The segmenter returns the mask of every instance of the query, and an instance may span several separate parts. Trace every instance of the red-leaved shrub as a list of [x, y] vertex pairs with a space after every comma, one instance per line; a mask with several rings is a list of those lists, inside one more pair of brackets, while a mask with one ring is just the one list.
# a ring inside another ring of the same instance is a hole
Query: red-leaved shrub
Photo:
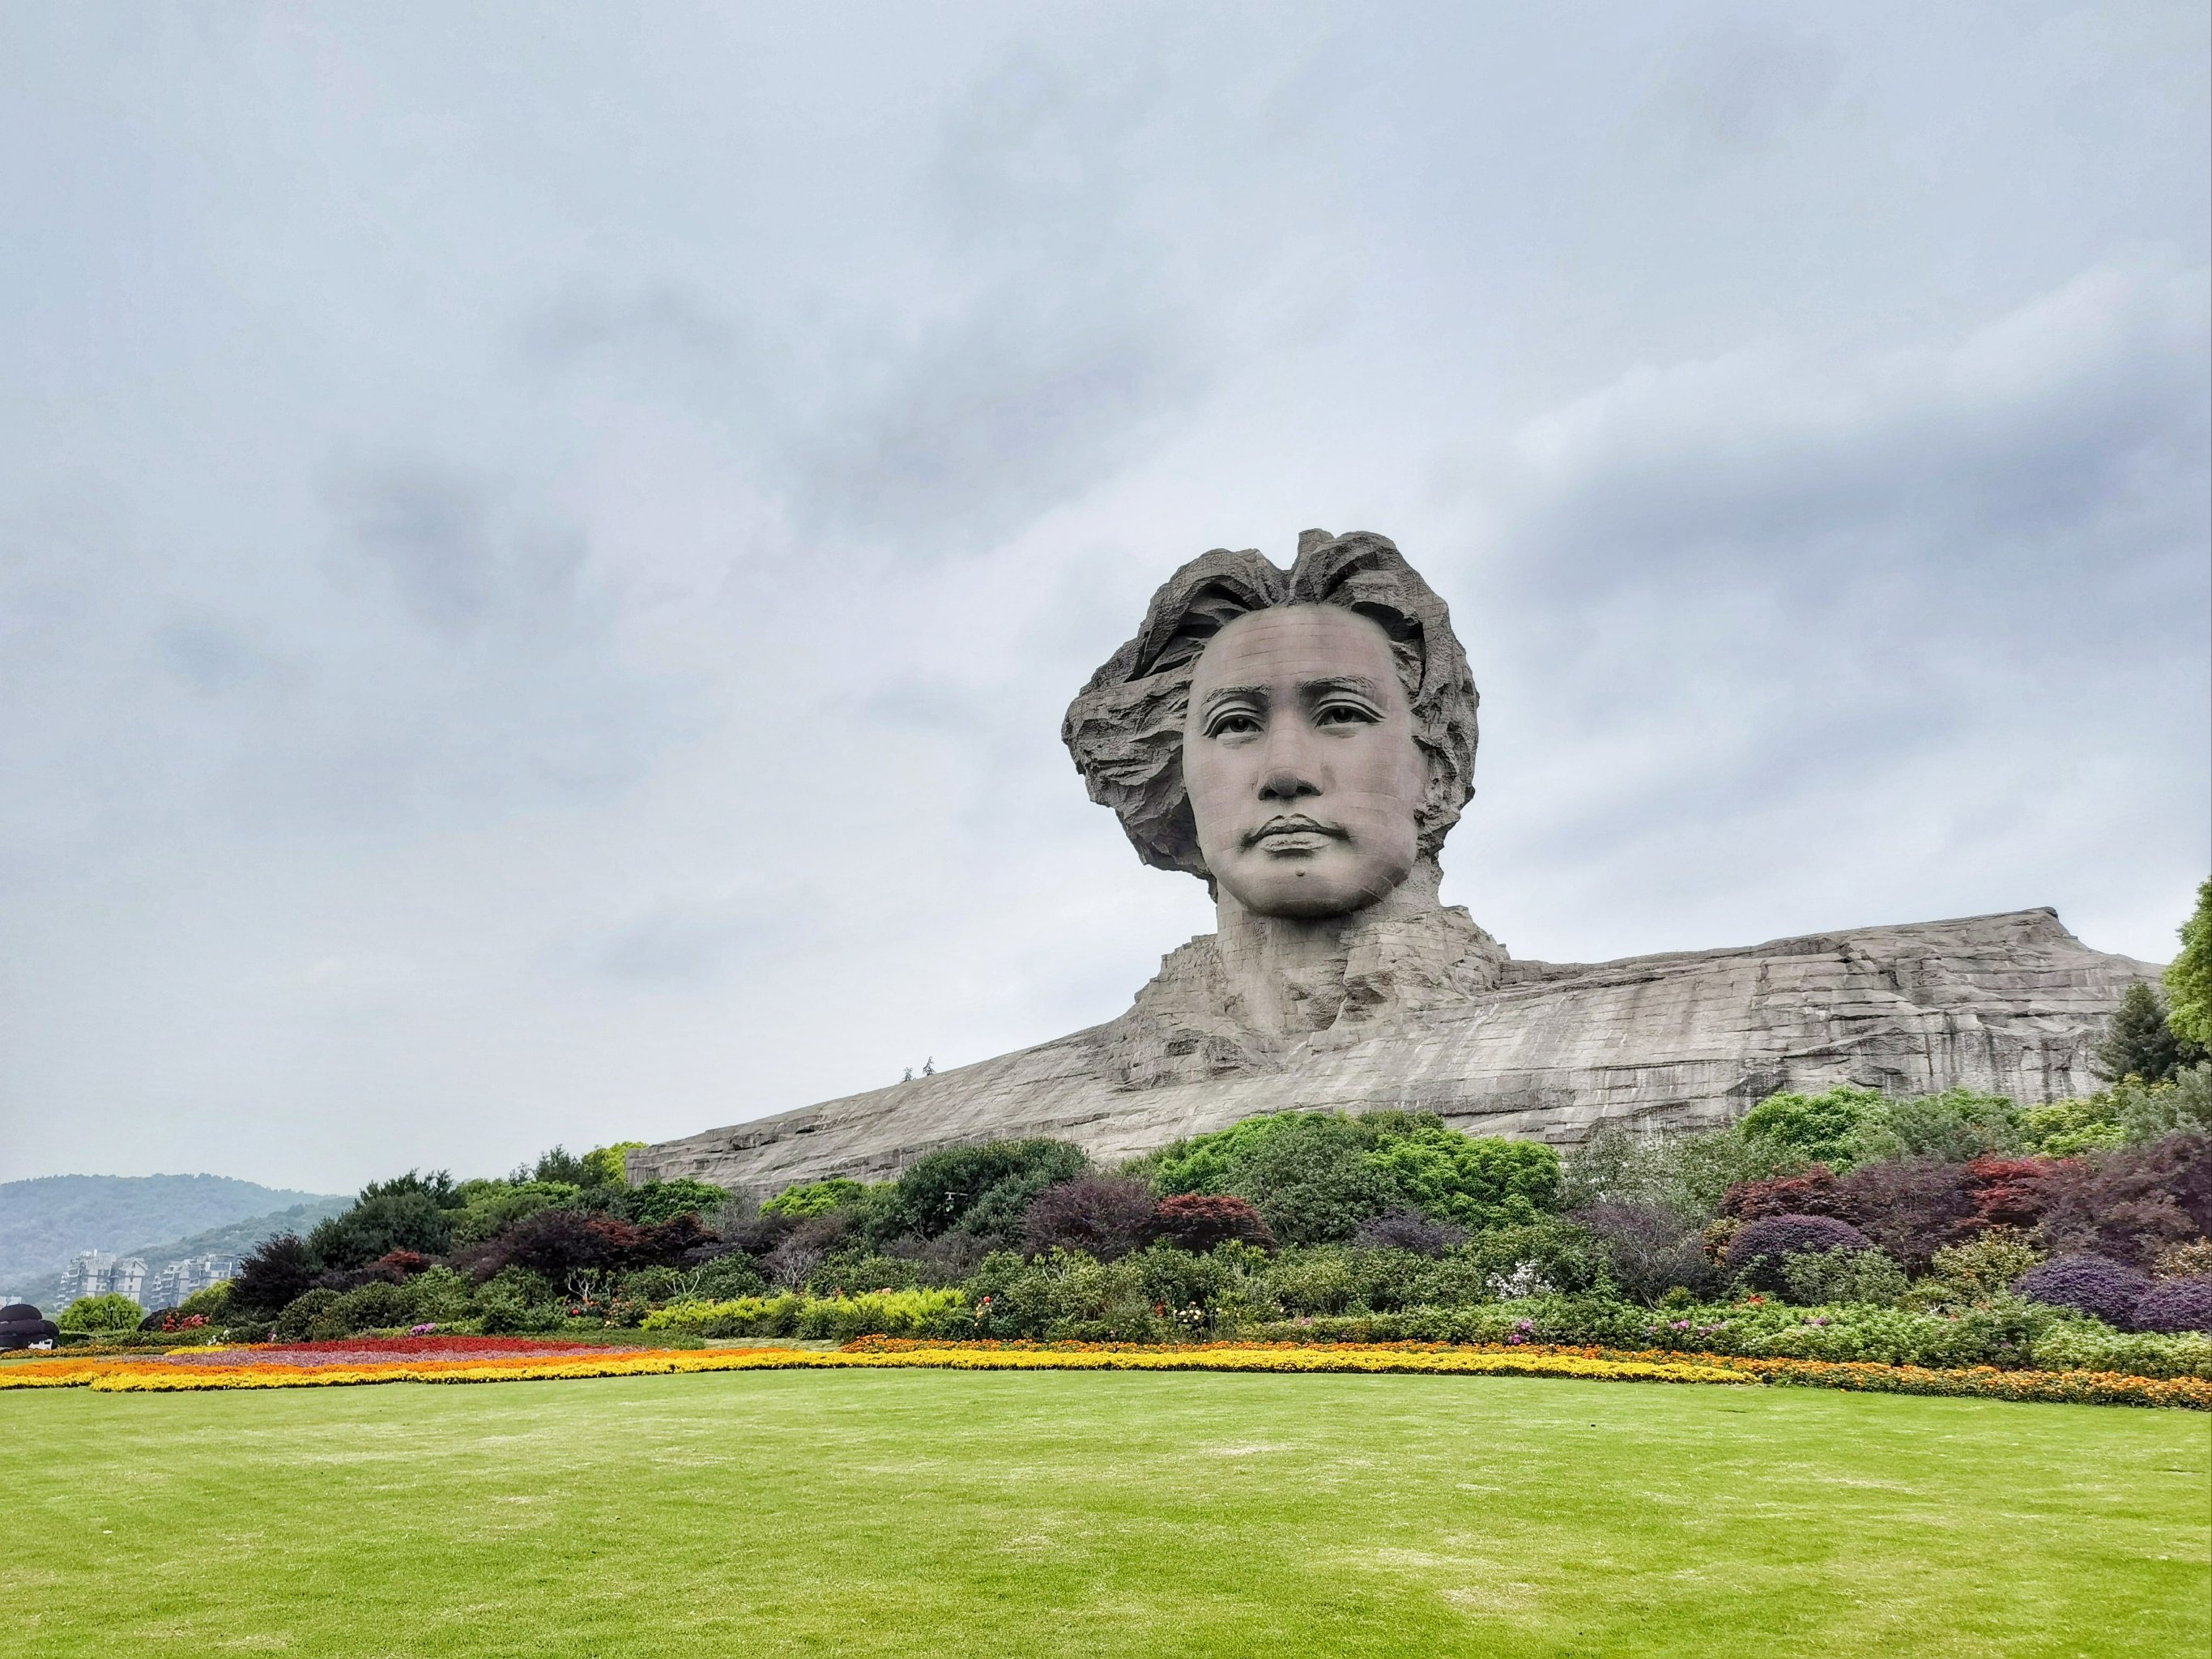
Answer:
[[1739, 1182], [1729, 1188], [1721, 1204], [1722, 1215], [1747, 1222], [1787, 1215], [1830, 1215], [1844, 1219], [1852, 1218], [1844, 1212], [1848, 1202], [1838, 1191], [1838, 1179], [1826, 1164], [1816, 1163], [1797, 1174]]
[[1990, 1153], [1973, 1159], [1966, 1166], [1968, 1190], [1973, 1207], [1961, 1231], [1971, 1233], [2001, 1226], [2021, 1231], [2032, 1231], [2041, 1220], [2050, 1201], [2050, 1186], [2054, 1176], [2061, 1178], [2081, 1167], [2078, 1159], [2055, 1159]]
[[2057, 1252], [2091, 1252], [2145, 1268], [2169, 1247], [2212, 1232], [2212, 1134], [2183, 1131], [2145, 1145], [2118, 1150], [2093, 1162], [2070, 1160], [2045, 1177], [2039, 1230], [2046, 1246]]
[[1929, 1158], [1910, 1158], [1860, 1165], [1837, 1182], [1835, 1214], [1853, 1224], [1911, 1272], [1925, 1272], [1936, 1251], [1960, 1241], [1976, 1231], [1969, 1166]]
[[1232, 1240], [1272, 1250], [1276, 1242], [1270, 1229], [1250, 1203], [1242, 1198], [1227, 1195], [1184, 1194], [1162, 1199], [1155, 1211], [1151, 1230], [1153, 1237], [1190, 1252], [1203, 1254]]
[[532, 1215], [456, 1261], [475, 1277], [484, 1280], [510, 1265], [537, 1272], [558, 1286], [576, 1272], [616, 1272], [656, 1266], [676, 1266], [710, 1237], [694, 1214], [685, 1213], [663, 1224], [638, 1225], [608, 1216], [556, 1209]]

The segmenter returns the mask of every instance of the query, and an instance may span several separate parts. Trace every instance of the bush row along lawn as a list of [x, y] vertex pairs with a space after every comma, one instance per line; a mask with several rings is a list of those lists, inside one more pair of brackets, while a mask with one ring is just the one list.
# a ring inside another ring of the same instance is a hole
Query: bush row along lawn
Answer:
[[873, 1339], [834, 1352], [772, 1348], [713, 1351], [620, 1350], [586, 1352], [552, 1345], [533, 1353], [524, 1343], [473, 1355], [438, 1349], [314, 1354], [282, 1349], [180, 1350], [169, 1358], [68, 1358], [0, 1367], [0, 1389], [87, 1387], [109, 1394], [338, 1386], [397, 1382], [446, 1382], [560, 1380], [656, 1374], [806, 1369], [1345, 1372], [1540, 1376], [1625, 1382], [1796, 1385], [1899, 1394], [1963, 1395], [2028, 1401], [2158, 1406], [2212, 1411], [2212, 1384], [2196, 1378], [2154, 1379], [2107, 1373], [1929, 1368], [1528, 1345], [1490, 1348], [1433, 1344], [1209, 1343], [1176, 1347], [1121, 1344], [932, 1343]]
[[23, 1649], [46, 1656], [283, 1651], [337, 1659], [390, 1656], [677, 1659], [727, 1654], [1121, 1656], [1700, 1656], [1746, 1652], [1989, 1659], [2203, 1654], [2212, 1642], [2212, 1439], [2197, 1416], [1735, 1387], [1646, 1389], [1496, 1376], [1464, 1389], [1402, 1376], [906, 1370], [838, 1369], [610, 1379], [575, 1388], [353, 1389], [116, 1398], [84, 1390], [0, 1395], [11, 1459], [9, 1537], [11, 1629]]

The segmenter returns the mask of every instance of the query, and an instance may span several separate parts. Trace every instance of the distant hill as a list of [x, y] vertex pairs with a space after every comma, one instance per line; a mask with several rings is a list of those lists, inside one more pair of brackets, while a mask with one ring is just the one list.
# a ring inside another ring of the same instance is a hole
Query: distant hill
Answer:
[[[210, 1254], [245, 1255], [266, 1240], [289, 1231], [304, 1236], [324, 1218], [341, 1213], [353, 1203], [351, 1197], [333, 1195], [157, 1244], [133, 1244], [113, 1253], [143, 1258], [152, 1275], [172, 1261]], [[48, 1310], [61, 1304], [59, 1269], [0, 1284], [0, 1291], [8, 1299], [25, 1301]]]
[[53, 1278], [75, 1254], [87, 1249], [148, 1254], [141, 1240], [179, 1240], [258, 1221], [304, 1206], [343, 1206], [349, 1200], [296, 1190], [270, 1188], [251, 1182], [204, 1174], [136, 1177], [60, 1176], [0, 1183], [0, 1291], [18, 1291]]
[[267, 1239], [288, 1231], [305, 1235], [320, 1220], [343, 1212], [355, 1201], [349, 1195], [318, 1199], [264, 1215], [249, 1218], [178, 1239], [151, 1245], [135, 1245], [121, 1253], [145, 1259], [152, 1271], [172, 1261], [214, 1253], [244, 1255]]

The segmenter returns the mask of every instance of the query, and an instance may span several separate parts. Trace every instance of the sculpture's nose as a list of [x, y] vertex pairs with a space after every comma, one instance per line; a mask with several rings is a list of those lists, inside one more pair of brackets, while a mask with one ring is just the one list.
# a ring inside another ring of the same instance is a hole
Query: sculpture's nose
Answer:
[[1268, 723], [1264, 771], [1257, 794], [1263, 800], [1285, 802], [1322, 793], [1312, 748], [1312, 737], [1305, 721], [1296, 719], [1276, 719]]

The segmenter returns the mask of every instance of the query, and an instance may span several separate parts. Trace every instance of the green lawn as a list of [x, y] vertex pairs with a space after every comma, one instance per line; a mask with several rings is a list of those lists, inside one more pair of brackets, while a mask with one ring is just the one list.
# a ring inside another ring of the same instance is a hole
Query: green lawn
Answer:
[[2212, 1419], [2179, 1412], [1525, 1379], [896, 1372], [762, 1374], [121, 1397], [76, 1390], [0, 1395], [9, 1478], [0, 1565], [18, 1646], [42, 1656], [285, 1650], [305, 1655], [2205, 1655], [2212, 1633]]

